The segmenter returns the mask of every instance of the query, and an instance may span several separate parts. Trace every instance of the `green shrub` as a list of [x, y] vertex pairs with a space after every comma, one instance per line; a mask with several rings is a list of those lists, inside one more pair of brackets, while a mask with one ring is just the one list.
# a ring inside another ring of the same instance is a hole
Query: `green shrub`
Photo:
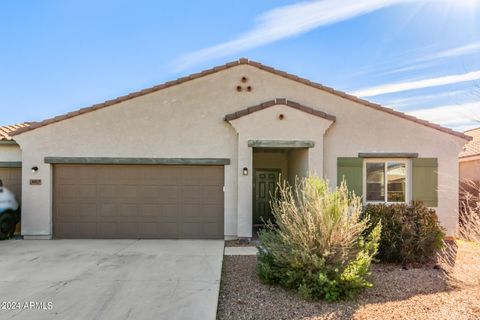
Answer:
[[313, 175], [297, 181], [294, 189], [285, 182], [279, 184], [274, 199], [271, 204], [273, 213], [277, 225], [268, 224], [264, 230], [259, 232], [260, 239], [257, 270], [261, 280], [270, 284], [278, 284], [284, 287], [298, 291], [303, 297], [311, 299], [325, 299], [331, 301], [351, 296], [361, 290], [373, 286], [368, 280], [371, 261], [377, 250], [381, 227], [379, 222], [366, 234], [365, 232], [370, 225], [367, 219], [360, 219], [362, 208], [360, 199], [353, 194], [349, 194], [345, 183], [333, 191], [328, 188], [327, 182]]
[[410, 205], [404, 204], [374, 204], [366, 206], [364, 210], [365, 216], [369, 218], [372, 224], [381, 221], [382, 227], [379, 250], [377, 256], [381, 260], [387, 262], [396, 262], [404, 264], [412, 264], [425, 263], [432, 260], [438, 250], [442, 248], [443, 244], [444, 233], [442, 228], [439, 223], [435, 210], [427, 208], [421, 202], [415, 202]]

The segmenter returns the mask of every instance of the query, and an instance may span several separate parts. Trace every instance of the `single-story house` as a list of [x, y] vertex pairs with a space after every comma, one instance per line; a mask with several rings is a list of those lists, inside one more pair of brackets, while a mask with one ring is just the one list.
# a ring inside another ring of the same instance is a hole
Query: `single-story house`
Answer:
[[22, 156], [20, 146], [14, 141], [10, 135], [12, 132], [18, 129], [28, 127], [29, 123], [22, 123], [13, 125], [0, 126], [0, 179], [14, 194], [19, 202], [21, 202], [21, 187], [22, 183], [21, 178], [21, 158]]
[[458, 222], [458, 155], [470, 137], [451, 130], [247, 59], [236, 61], [37, 123], [31, 123], [10, 133], [16, 144], [0, 144], [0, 163], [16, 163], [22, 167], [22, 233], [25, 238], [248, 238], [252, 236], [252, 227], [269, 215], [269, 194], [280, 176], [291, 181], [312, 171], [328, 179], [333, 188], [345, 178], [350, 189], [363, 196], [364, 203], [422, 201], [435, 209], [449, 236], [455, 234]]
[[460, 180], [466, 180], [478, 183], [480, 182], [480, 128], [476, 128], [471, 130], [466, 131], [465, 134], [472, 137], [472, 140], [467, 143], [464, 147], [462, 151], [459, 156], [460, 168]]
[[462, 197], [468, 193], [477, 196], [480, 189], [480, 128], [475, 128], [465, 132], [465, 134], [472, 137], [472, 140], [465, 145], [459, 156], [460, 169], [460, 202], [467, 200]]

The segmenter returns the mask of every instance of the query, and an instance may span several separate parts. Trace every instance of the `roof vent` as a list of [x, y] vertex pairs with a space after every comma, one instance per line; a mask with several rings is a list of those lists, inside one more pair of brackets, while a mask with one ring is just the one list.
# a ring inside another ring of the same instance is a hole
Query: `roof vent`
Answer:
[[240, 84], [236, 86], [236, 88], [237, 92], [248, 91], [246, 92], [251, 92], [253, 89], [251, 85], [245, 86], [243, 85], [246, 84], [248, 82], [248, 78], [246, 76], [242, 76], [240, 79]]

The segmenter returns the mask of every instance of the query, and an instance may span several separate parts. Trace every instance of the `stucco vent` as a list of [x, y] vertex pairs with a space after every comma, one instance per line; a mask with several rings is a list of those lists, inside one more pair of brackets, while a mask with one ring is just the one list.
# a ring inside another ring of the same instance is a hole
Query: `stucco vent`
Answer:
[[244, 85], [248, 82], [248, 78], [246, 76], [242, 76], [240, 79], [240, 85], [239, 83], [236, 87], [237, 92], [248, 91], [246, 92], [251, 92], [253, 89], [251, 85]]

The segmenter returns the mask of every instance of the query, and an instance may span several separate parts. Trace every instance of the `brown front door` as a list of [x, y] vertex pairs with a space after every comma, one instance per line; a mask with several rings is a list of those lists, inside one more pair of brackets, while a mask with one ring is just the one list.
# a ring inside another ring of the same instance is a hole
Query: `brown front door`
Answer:
[[224, 166], [179, 166], [157, 165], [54, 165], [53, 234], [55, 238], [187, 238], [224, 239], [224, 199], [223, 195], [224, 173]]
[[274, 221], [270, 204], [271, 196], [275, 194], [275, 190], [278, 182], [281, 169], [255, 169], [254, 194], [254, 206], [253, 223], [254, 225], [263, 224], [269, 220]]

